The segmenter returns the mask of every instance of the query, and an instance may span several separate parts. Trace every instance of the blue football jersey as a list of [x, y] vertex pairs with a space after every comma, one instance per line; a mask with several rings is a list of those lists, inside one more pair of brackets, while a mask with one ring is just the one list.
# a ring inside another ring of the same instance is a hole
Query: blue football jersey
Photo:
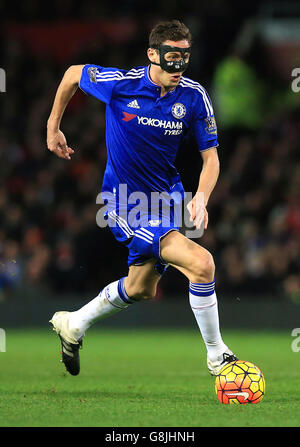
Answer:
[[216, 125], [211, 101], [206, 91], [200, 84], [183, 76], [177, 87], [161, 97], [161, 88], [151, 80], [149, 73], [150, 67], [139, 67], [128, 70], [109, 68], [89, 64], [84, 66], [79, 86], [86, 93], [95, 97], [106, 104], [106, 129], [107, 163], [102, 185], [102, 192], [108, 191], [115, 194], [120, 184], [126, 184], [128, 196], [133, 192], [140, 191], [148, 195], [153, 191], [162, 192], [171, 192], [175, 189], [184, 192], [179, 175], [174, 165], [177, 153], [180, 146], [190, 131], [196, 139], [200, 152], [212, 147], [218, 146]]

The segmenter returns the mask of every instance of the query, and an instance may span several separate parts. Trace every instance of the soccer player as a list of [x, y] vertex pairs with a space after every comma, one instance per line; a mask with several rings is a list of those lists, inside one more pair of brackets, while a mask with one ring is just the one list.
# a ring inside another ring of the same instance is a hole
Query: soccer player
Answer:
[[[111, 230], [116, 239], [128, 247], [128, 275], [108, 285], [93, 299], [77, 311], [72, 312], [62, 311], [56, 312], [50, 321], [59, 336], [62, 346], [62, 360], [70, 374], [76, 375], [80, 372], [79, 351], [85, 333], [93, 323], [130, 307], [141, 300], [154, 298], [159, 279], [168, 266], [172, 266], [186, 276], [189, 281], [189, 301], [207, 350], [207, 365], [210, 373], [216, 376], [224, 365], [237, 358], [223, 341], [220, 332], [217, 299], [215, 291], [215, 267], [213, 258], [210, 252], [181, 233], [171, 205], [169, 225], [163, 225], [163, 211], [159, 210], [154, 220], [145, 207], [146, 219], [136, 226], [129, 218], [130, 205], [124, 218], [124, 205], [130, 194], [139, 191], [149, 197], [154, 192], [170, 194], [175, 191], [183, 197], [184, 190], [174, 163], [178, 150], [188, 132], [192, 132], [196, 139], [203, 162], [196, 194], [188, 205], [191, 220], [197, 229], [208, 226], [208, 215], [206, 207], [219, 175], [217, 131], [211, 101], [205, 89], [198, 83], [182, 75], [188, 66], [191, 50], [191, 35], [189, 29], [177, 19], [159, 23], [150, 32], [148, 50], [149, 66], [130, 69], [106, 68], [92, 64], [72, 66], [67, 69], [57, 91], [47, 126], [47, 148], [65, 160], [70, 160], [74, 150], [68, 146], [60, 125], [65, 108], [78, 87], [106, 104], [106, 125], [107, 163], [102, 186], [104, 197], [107, 193], [115, 198], [115, 205], [108, 207], [107, 216]], [[119, 185], [126, 185], [127, 197], [120, 197]], [[197, 200], [197, 193], [204, 195], [203, 207]]]

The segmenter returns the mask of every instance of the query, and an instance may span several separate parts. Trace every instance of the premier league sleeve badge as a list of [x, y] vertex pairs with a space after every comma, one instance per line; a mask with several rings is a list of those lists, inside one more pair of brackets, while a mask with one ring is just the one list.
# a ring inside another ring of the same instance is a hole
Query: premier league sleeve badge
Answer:
[[89, 67], [87, 71], [90, 81], [94, 83], [97, 83], [97, 67]]
[[207, 117], [205, 120], [207, 127], [205, 129], [208, 134], [213, 135], [217, 134], [217, 129], [216, 122], [214, 117]]

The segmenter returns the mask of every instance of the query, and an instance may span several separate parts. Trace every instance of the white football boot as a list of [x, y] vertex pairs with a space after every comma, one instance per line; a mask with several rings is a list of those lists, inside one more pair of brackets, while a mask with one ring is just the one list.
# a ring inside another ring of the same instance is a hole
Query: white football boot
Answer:
[[238, 358], [231, 352], [233, 351], [228, 350], [219, 356], [216, 361], [211, 361], [207, 355], [207, 365], [209, 372], [212, 376], [217, 376], [225, 365], [238, 360]]
[[76, 330], [69, 330], [69, 318], [70, 312], [64, 311], [59, 311], [54, 314], [52, 318], [49, 322], [53, 324], [53, 330], [56, 331], [60, 339], [62, 351], [62, 361], [65, 366], [67, 371], [72, 375], [78, 375], [80, 371], [80, 367], [79, 350], [82, 346], [82, 341], [76, 338]]

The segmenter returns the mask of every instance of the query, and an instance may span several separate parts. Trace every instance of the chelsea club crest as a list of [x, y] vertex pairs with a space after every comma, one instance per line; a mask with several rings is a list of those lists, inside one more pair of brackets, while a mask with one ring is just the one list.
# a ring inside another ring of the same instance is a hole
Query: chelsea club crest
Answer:
[[184, 105], [181, 103], [175, 103], [172, 107], [171, 112], [172, 110], [172, 113], [175, 118], [180, 119], [184, 117], [186, 113], [186, 109]]

